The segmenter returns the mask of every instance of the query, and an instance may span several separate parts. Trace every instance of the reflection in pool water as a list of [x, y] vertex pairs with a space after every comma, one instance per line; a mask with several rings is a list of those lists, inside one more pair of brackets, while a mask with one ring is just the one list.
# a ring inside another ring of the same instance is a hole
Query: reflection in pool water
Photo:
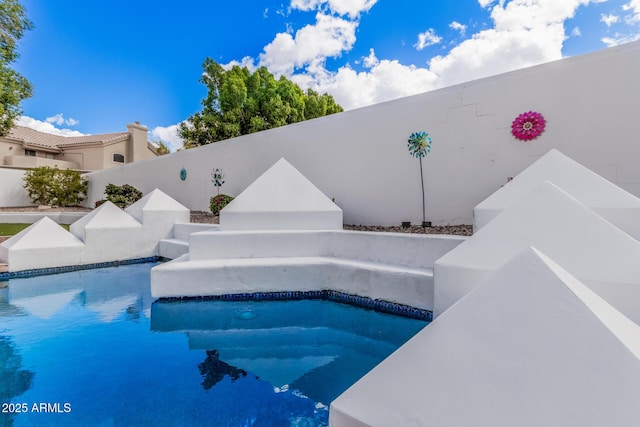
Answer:
[[[257, 425], [327, 425], [329, 402], [424, 326], [426, 322], [397, 317], [326, 301], [278, 301], [262, 302], [200, 301], [152, 302], [149, 290], [149, 271], [152, 263], [9, 280], [9, 286], [0, 291], [0, 400], [17, 404], [27, 403], [30, 410], [23, 414], [0, 414], [0, 425]], [[70, 411], [39, 412], [31, 411], [33, 403], [49, 403], [48, 409], [70, 407]]]

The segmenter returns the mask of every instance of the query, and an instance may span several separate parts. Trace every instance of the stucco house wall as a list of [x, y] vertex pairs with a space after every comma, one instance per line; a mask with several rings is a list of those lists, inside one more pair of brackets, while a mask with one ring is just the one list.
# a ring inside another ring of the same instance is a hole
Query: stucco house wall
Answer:
[[[102, 198], [106, 183], [131, 184], [146, 193], [157, 187], [190, 209], [207, 210], [209, 197], [217, 192], [209, 180], [212, 168], [222, 168], [227, 176], [222, 192], [235, 196], [282, 156], [343, 209], [345, 223], [391, 225], [406, 221], [417, 223], [422, 220], [422, 201], [419, 162], [407, 153], [407, 138], [414, 131], [427, 130], [433, 139], [432, 152], [423, 160], [427, 218], [435, 224], [472, 224], [472, 208], [553, 147], [633, 194], [640, 195], [640, 146], [632, 129], [637, 119], [636, 101], [640, 96], [637, 73], [640, 68], [640, 42], [634, 42], [586, 55], [562, 60], [372, 106], [249, 135], [88, 175], [91, 182], [88, 204]], [[538, 139], [528, 142], [516, 140], [511, 134], [511, 124], [515, 117], [526, 111], [539, 111], [547, 120], [546, 130]], [[182, 167], [188, 172], [186, 180], [179, 179]]]
[[[128, 131], [108, 134], [67, 137], [49, 134], [18, 126], [14, 127], [6, 137], [0, 138], [0, 167], [32, 168], [42, 166], [77, 169], [84, 171], [105, 169], [120, 166], [124, 163], [113, 161], [113, 154], [123, 154], [125, 163], [152, 158], [157, 155], [155, 149], [147, 140], [148, 129], [139, 123], [127, 125]], [[31, 155], [26, 154], [27, 149]]]

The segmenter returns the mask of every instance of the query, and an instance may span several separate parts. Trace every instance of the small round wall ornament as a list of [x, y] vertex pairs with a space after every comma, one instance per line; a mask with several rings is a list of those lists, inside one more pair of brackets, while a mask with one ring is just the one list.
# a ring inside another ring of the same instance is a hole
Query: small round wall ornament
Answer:
[[183, 181], [185, 181], [187, 177], [187, 171], [183, 166], [180, 171], [180, 179]]
[[530, 141], [541, 135], [545, 131], [546, 122], [543, 116], [537, 112], [530, 111], [521, 114], [516, 117], [512, 123], [512, 134], [516, 139], [524, 141]]

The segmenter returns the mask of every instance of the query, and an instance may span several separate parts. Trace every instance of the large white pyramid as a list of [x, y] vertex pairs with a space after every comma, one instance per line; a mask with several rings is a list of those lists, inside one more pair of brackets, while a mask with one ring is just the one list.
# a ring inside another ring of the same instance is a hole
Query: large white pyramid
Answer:
[[4, 242], [0, 246], [0, 260], [9, 264], [10, 271], [14, 271], [79, 264], [84, 250], [84, 244], [73, 235], [48, 217], [44, 217]]
[[374, 425], [493, 426], [640, 426], [640, 412], [636, 409], [640, 398], [640, 328], [608, 304], [552, 260], [533, 248], [527, 248], [374, 369], [335, 400], [331, 405], [330, 424], [334, 427]]
[[130, 229], [141, 228], [141, 224], [134, 218], [112, 203], [108, 201], [76, 221], [70, 227], [70, 231], [78, 238], [84, 241], [87, 230], [96, 229], [101, 229], [110, 230], [115, 228], [120, 229]]
[[474, 227], [476, 231], [484, 226], [503, 210], [520, 199], [530, 191], [545, 181], [552, 182], [585, 205], [619, 228], [640, 240], [640, 199], [619, 187], [577, 162], [568, 157], [556, 149], [551, 150], [474, 208]]
[[222, 230], [310, 229], [342, 229], [343, 222], [342, 210], [287, 161], [283, 157], [259, 177], [220, 212], [220, 224]]
[[546, 182], [534, 189], [517, 202], [508, 207], [470, 238], [436, 261], [434, 265], [434, 313], [436, 317], [484, 280], [508, 260], [528, 246], [535, 246], [559, 263], [619, 310], [636, 322], [640, 322], [640, 243], [601, 217], [552, 183]]

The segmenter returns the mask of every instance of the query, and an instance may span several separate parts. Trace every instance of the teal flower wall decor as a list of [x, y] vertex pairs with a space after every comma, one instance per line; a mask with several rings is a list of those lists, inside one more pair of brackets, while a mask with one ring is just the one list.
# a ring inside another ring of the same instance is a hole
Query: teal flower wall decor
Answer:
[[180, 179], [183, 181], [185, 181], [187, 177], [187, 172], [185, 168], [183, 167], [180, 171]]
[[420, 132], [415, 132], [411, 134], [408, 140], [408, 148], [410, 155], [417, 158], [421, 158], [425, 157], [429, 153], [431, 149], [431, 145], [432, 141], [427, 132], [422, 131]]

